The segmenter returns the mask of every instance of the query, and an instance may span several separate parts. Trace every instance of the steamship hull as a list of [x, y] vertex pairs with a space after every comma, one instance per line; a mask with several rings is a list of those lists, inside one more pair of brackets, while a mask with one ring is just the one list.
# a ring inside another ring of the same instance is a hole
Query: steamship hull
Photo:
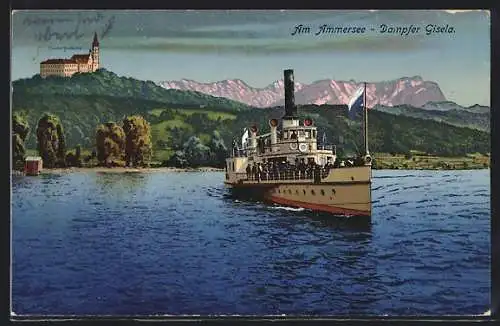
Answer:
[[256, 199], [269, 203], [298, 208], [302, 208], [317, 212], [328, 213], [332, 215], [371, 217], [371, 169], [368, 165], [360, 167], [349, 167], [332, 170], [327, 177], [317, 181], [313, 180], [263, 180], [259, 181], [245, 180], [240, 180], [236, 182], [227, 181], [225, 182], [234, 196], [241, 199]]

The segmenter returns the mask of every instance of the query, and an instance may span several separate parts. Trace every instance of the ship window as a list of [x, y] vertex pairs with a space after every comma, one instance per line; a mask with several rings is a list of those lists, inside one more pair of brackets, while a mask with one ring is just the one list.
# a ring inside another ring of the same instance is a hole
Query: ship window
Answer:
[[321, 193], [324, 197], [325, 193], [325, 192], [322, 188], [321, 190]]
[[332, 189], [332, 193], [335, 194], [336, 194], [336, 190], [334, 189]]
[[315, 192], [312, 188], [311, 193], [313, 195], [315, 195]]
[[305, 137], [308, 138], [310, 138], [310, 132], [308, 131], [305, 132]]
[[288, 191], [290, 195], [292, 193], [293, 192], [289, 189]]
[[233, 160], [232, 165], [232, 170], [235, 171], [235, 164]]
[[281, 193], [280, 189], [278, 189], [278, 193]]
[[303, 192], [304, 196], [306, 194], [306, 190], [304, 188]]
[[300, 194], [299, 193], [297, 189], [296, 191], [296, 195]]

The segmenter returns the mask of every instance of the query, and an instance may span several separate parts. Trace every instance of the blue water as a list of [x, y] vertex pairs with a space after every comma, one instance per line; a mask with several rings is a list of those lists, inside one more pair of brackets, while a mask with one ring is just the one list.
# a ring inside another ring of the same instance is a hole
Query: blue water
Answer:
[[103, 174], [90, 172], [34, 177], [13, 177], [12, 228], [13, 247], [12, 310], [18, 315], [103, 315], [199, 314], [288, 315], [402, 315], [481, 314], [490, 308], [490, 170], [474, 171], [374, 171], [373, 190], [373, 214], [371, 223], [319, 216], [306, 211], [233, 200], [228, 196], [222, 183], [223, 173], [190, 173], [156, 172], [144, 174]]

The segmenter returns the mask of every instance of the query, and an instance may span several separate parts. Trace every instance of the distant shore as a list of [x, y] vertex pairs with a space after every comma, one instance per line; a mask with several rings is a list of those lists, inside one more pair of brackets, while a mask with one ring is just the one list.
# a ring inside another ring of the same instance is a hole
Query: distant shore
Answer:
[[[106, 167], [70, 167], [68, 168], [61, 168], [43, 169], [40, 174], [62, 174], [78, 172], [86, 172], [109, 173], [144, 173], [167, 172], [219, 172], [225, 170], [211, 167], [187, 168], [162, 167], [148, 168], [113, 167], [110, 168]], [[13, 174], [17, 174], [21, 175], [24, 173], [17, 171], [12, 171]]]

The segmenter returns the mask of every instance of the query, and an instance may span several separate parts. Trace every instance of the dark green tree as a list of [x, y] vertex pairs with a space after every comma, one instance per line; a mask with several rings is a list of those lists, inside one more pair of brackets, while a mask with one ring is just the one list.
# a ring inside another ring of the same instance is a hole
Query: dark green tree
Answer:
[[228, 150], [219, 132], [215, 130], [212, 135], [212, 137], [209, 146], [211, 154], [211, 160], [214, 166], [221, 168], [225, 167], [225, 161], [228, 154]]
[[176, 116], [174, 110], [170, 109], [164, 109], [161, 113], [159, 117], [159, 121], [171, 120], [175, 119]]
[[75, 153], [76, 165], [77, 167], [81, 167], [82, 163], [81, 150], [81, 145], [77, 145], [75, 149]]
[[186, 156], [186, 160], [187, 160], [190, 166], [195, 167], [206, 165], [209, 163], [210, 153], [210, 148], [202, 143], [198, 137], [192, 135], [184, 145], [184, 149], [183, 150]]
[[173, 127], [168, 129], [171, 135], [170, 146], [175, 150], [182, 150], [183, 148], [184, 143], [188, 140], [191, 135], [190, 134], [186, 129], [177, 127]]
[[126, 143], [125, 134], [123, 128], [114, 122], [110, 122], [101, 125], [97, 128], [96, 135], [96, 145], [97, 151], [96, 155], [100, 166], [124, 166], [125, 162], [124, 158], [125, 154], [125, 141]]
[[29, 132], [29, 127], [28, 123], [24, 117], [17, 113], [14, 113], [12, 119], [12, 165], [13, 169], [18, 170], [22, 169], [24, 165], [24, 161], [26, 153], [25, 145], [25, 141]]
[[186, 154], [183, 151], [179, 150], [174, 153], [167, 161], [162, 164], [165, 166], [183, 168], [188, 167], [189, 163], [186, 158]]
[[65, 138], [62, 125], [58, 117], [52, 114], [44, 114], [40, 119], [38, 123], [37, 132], [36, 130], [38, 144], [37, 145], [39, 154], [42, 158], [44, 167], [51, 168], [65, 166], [65, 158], [66, 154], [65, 143]]
[[151, 131], [149, 123], [141, 116], [136, 115], [125, 118], [123, 121], [123, 129], [126, 135], [125, 158], [127, 166], [131, 165], [134, 166], [149, 166], [152, 156], [152, 150]]

